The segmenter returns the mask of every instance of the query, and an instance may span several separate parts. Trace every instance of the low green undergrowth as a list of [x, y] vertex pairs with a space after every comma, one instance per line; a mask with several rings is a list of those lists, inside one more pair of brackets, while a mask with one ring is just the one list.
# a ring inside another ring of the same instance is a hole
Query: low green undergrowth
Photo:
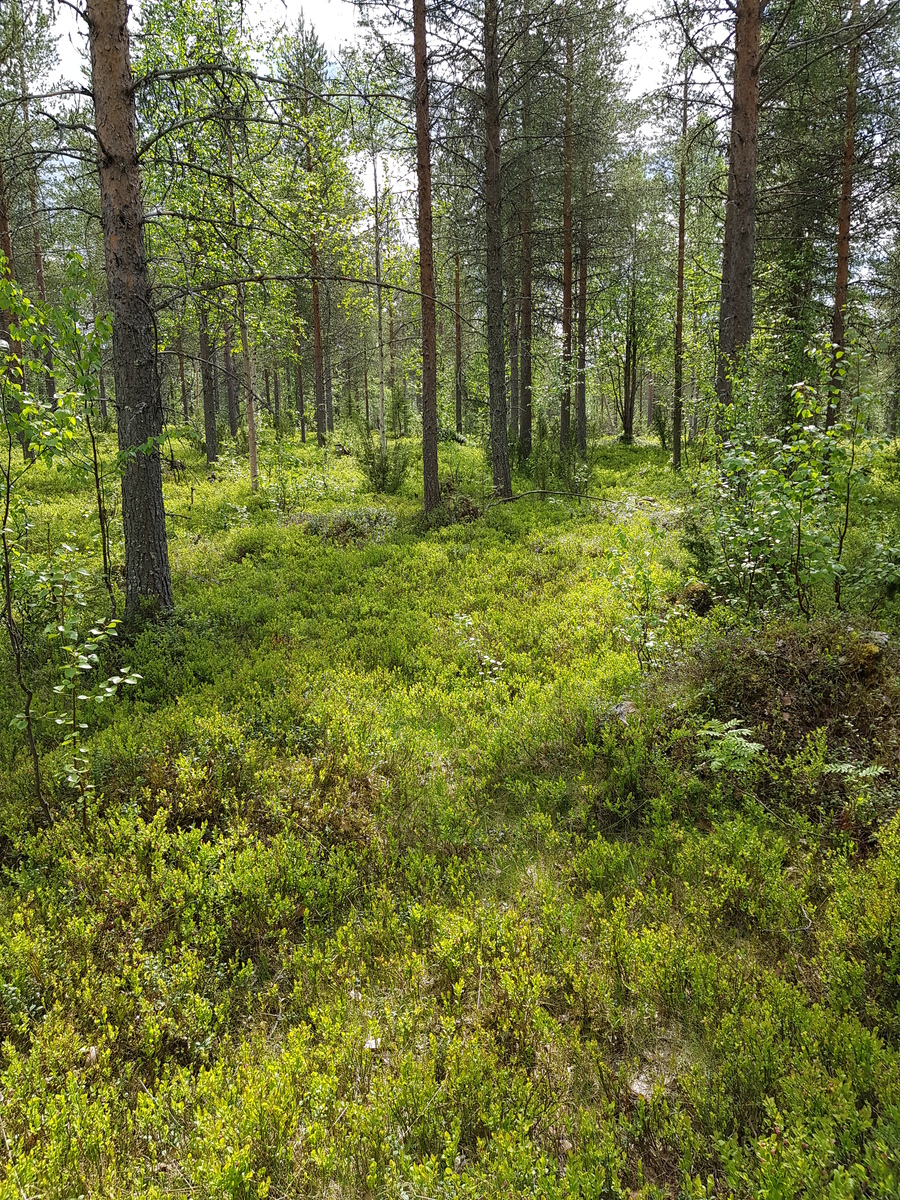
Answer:
[[[694, 611], [675, 509], [686, 502], [656, 451], [605, 447], [597, 452], [588, 500], [526, 501], [422, 525], [412, 472], [395, 495], [372, 497], [353, 463], [282, 439], [254, 497], [237, 463], [220, 462], [211, 481], [188, 445], [175, 447], [187, 468], [165, 478], [178, 613], [126, 641], [135, 686], [87, 715], [85, 821], [52, 727], [39, 727], [52, 824], [46, 824], [33, 797], [28, 759], [15, 728], [0, 731], [0, 1198], [93, 1196], [312, 1197], [817, 1198], [895, 1197], [900, 1189], [900, 825], [897, 776], [900, 687], [894, 642], [859, 621], [740, 625], [728, 608]], [[82, 497], [37, 470], [30, 495], [44, 522], [91, 555]], [[441, 474], [482, 510], [484, 465], [477, 449], [441, 444]], [[16, 693], [4, 675], [2, 705], [11, 716]]]

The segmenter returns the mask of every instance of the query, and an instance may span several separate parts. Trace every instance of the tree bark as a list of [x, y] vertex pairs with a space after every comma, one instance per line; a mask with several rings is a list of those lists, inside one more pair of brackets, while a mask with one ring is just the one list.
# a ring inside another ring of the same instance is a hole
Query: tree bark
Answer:
[[684, 356], [684, 304], [685, 282], [686, 229], [688, 92], [690, 71], [685, 50], [685, 59], [682, 92], [681, 146], [680, 153], [676, 296], [676, 308], [674, 345], [673, 428], [673, 470], [680, 471], [681, 464], [684, 382], [683, 378]]
[[327, 317], [324, 341], [323, 345], [324, 349], [323, 365], [326, 415], [326, 427], [328, 433], [334, 433], [333, 384], [333, 375], [331, 353], [330, 307], [326, 307]]
[[381, 452], [384, 456], [387, 452], [386, 439], [386, 414], [385, 391], [382, 281], [381, 243], [380, 224], [381, 217], [378, 179], [377, 156], [373, 151], [374, 205], [374, 231], [376, 278], [377, 332], [379, 397], [379, 423]]
[[317, 276], [318, 267], [317, 248], [313, 238], [310, 245], [310, 261], [312, 277], [311, 287], [312, 301], [315, 406], [315, 419], [318, 445], [323, 448], [326, 444], [327, 422], [324, 376], [322, 330], [320, 306], [319, 287]]
[[364, 388], [365, 417], [366, 429], [370, 433], [371, 420], [370, 413], [368, 368], [367, 347], [365, 340], [363, 340], [363, 350], [362, 348], [363, 360]]
[[396, 373], [394, 313], [391, 292], [388, 297], [389, 331], [388, 337], [389, 353], [389, 388], [392, 411], [394, 415], [394, 428], [398, 431], [398, 435], [403, 432], [403, 422], [396, 394]]
[[[586, 370], [587, 311], [588, 243], [586, 224], [582, 216], [579, 237], [579, 261], [577, 331], [576, 409], [576, 445], [578, 456], [586, 461], [587, 453]], [[586, 186], [582, 189], [586, 197]]]
[[226, 322], [224, 329], [224, 350], [229, 429], [232, 438], [237, 437], [239, 422], [239, 411], [238, 390], [234, 367], [232, 339], [232, 329], [230, 323]]
[[281, 411], [280, 383], [278, 367], [277, 366], [273, 368], [273, 416], [276, 429], [280, 427]]
[[255, 399], [253, 365], [250, 352], [244, 298], [243, 285], [239, 284], [237, 289], [238, 303], [238, 313], [246, 394], [245, 404], [247, 417], [251, 490], [256, 493], [258, 486], [257, 436], [256, 423], [256, 403]]
[[518, 344], [519, 324], [519, 286], [514, 272], [510, 271], [508, 290], [508, 336], [510, 379], [509, 424], [509, 440], [514, 443], [518, 436], [519, 408], [519, 348]]
[[305, 405], [304, 390], [302, 370], [302, 365], [299, 355], [296, 363], [297, 385], [297, 404], [301, 433], [301, 440], [304, 444], [306, 440], [306, 428]]
[[[826, 414], [826, 428], [831, 428], [836, 421], [843, 378], [843, 354], [846, 338], [846, 313], [849, 290], [853, 181], [855, 165], [855, 146], [859, 53], [859, 34], [854, 30], [848, 56], [841, 189], [838, 223], [837, 254], [837, 266], [831, 330], [832, 362], [828, 404]], [[851, 25], [856, 27], [859, 17], [859, 0], [852, 0]]]
[[418, 213], [419, 264], [422, 326], [422, 395], [423, 485], [424, 507], [426, 512], [433, 510], [440, 501], [437, 443], [437, 343], [434, 268], [429, 89], [426, 36], [426, 0], [413, 0], [413, 27], [415, 71], [416, 154]]
[[562, 364], [563, 382], [560, 411], [560, 448], [566, 456], [570, 450], [571, 430], [572, 325], [573, 255], [572, 181], [573, 163], [573, 90], [574, 54], [570, 15], [567, 6], [566, 17], [566, 44], [563, 193], [563, 279], [562, 316], [563, 360]]
[[729, 154], [729, 170], [723, 250], [723, 261], [719, 321], [719, 342], [716, 389], [720, 405], [727, 406], [732, 402], [732, 379], [742, 353], [751, 341], [753, 318], [753, 278], [756, 222], [759, 101], [759, 78], [762, 0], [737, 0], [735, 59]]
[[623, 386], [623, 424], [622, 441], [626, 444], [632, 444], [634, 439], [634, 423], [635, 403], [637, 392], [637, 325], [636, 302], [636, 269], [633, 263], [628, 302], [627, 324]]
[[163, 610], [174, 607], [167, 547], [159, 445], [163, 428], [162, 401], [157, 379], [152, 297], [146, 259], [143, 204], [136, 138], [134, 93], [129, 54], [126, 0], [86, 0], [95, 118], [99, 155], [100, 196], [108, 293], [113, 316], [113, 349], [119, 448], [125, 460], [122, 482], [122, 513], [125, 548], [126, 614], [131, 619], [147, 604]]
[[[532, 193], [531, 116], [530, 70], [526, 75], [523, 91], [522, 110], [522, 130], [524, 153], [522, 194], [520, 207], [521, 289], [519, 344], [520, 352], [520, 365], [519, 380], [520, 386], [518, 456], [520, 463], [527, 461], [532, 451], [532, 421], [533, 407], [532, 384]], [[526, 21], [531, 20], [526, 4]]]
[[461, 298], [460, 259], [458, 240], [455, 251], [454, 308], [455, 359], [454, 377], [455, 385], [455, 413], [456, 433], [463, 434], [463, 384]]
[[202, 302], [198, 308], [199, 342], [200, 366], [202, 390], [207, 465], [217, 462], [218, 456], [213, 368], [208, 330], [208, 319], [205, 306]]
[[491, 455], [494, 494], [500, 497], [512, 495], [506, 421], [502, 251], [503, 235], [501, 185], [501, 111], [499, 87], [498, 0], [485, 0], [483, 34], [485, 77], [484, 105], [485, 121], [486, 293], [486, 310]]
[[188, 392], [185, 374], [183, 343], [183, 330], [179, 329], [179, 331], [176, 342], [176, 350], [178, 361], [180, 388], [183, 418], [185, 423], [189, 422], [190, 414]]

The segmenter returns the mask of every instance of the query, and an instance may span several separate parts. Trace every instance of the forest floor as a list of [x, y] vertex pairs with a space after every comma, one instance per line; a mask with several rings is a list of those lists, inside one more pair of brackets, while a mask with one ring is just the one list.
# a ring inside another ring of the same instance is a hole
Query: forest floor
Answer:
[[[48, 725], [41, 751], [56, 821], [41, 829], [20, 733], [5, 727], [21, 702], [4, 676], [0, 706], [0, 1200], [96, 1196], [489, 1198], [896, 1198], [900, 1193], [900, 655], [859, 621], [753, 621], [720, 604], [703, 616], [677, 603], [693, 572], [679, 532], [679, 510], [690, 502], [655, 449], [598, 448], [586, 499], [525, 500], [487, 510], [484, 456], [468, 447], [441, 445], [441, 475], [455, 490], [440, 520], [424, 523], [413, 477], [394, 498], [366, 495], [354, 463], [287, 440], [269, 448], [257, 496], [238, 462], [220, 462], [212, 483], [191, 447], [175, 446], [188, 468], [165, 478], [177, 612], [106, 655], [142, 679], [90, 714], [85, 743], [93, 782], [83, 826], [78, 796], [55, 777], [64, 755]], [[39, 468], [30, 483], [35, 544], [69, 539], [73, 563], [95, 551], [89, 486]]]

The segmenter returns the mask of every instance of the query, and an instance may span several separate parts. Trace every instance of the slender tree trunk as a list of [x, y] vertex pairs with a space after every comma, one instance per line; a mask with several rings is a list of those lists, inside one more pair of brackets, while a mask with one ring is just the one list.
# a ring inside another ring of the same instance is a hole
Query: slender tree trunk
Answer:
[[207, 465], [217, 462], [218, 457], [215, 398], [210, 344], [208, 330], [208, 320], [205, 304], [201, 303], [198, 307], [200, 368], [202, 389]]
[[[579, 253], [577, 352], [576, 393], [576, 441], [577, 453], [582, 460], [586, 460], [587, 454], [586, 370], [587, 311], [588, 247], [586, 224], [583, 217], [580, 224], [579, 243]], [[586, 197], [586, 186], [583, 191]]]
[[565, 109], [564, 130], [563, 216], [563, 295], [562, 299], [563, 373], [563, 383], [560, 411], [560, 448], [566, 456], [570, 450], [571, 432], [572, 331], [573, 253], [572, 181], [573, 165], [573, 96], [574, 54], [570, 15], [567, 6], [566, 19]]
[[756, 224], [759, 99], [759, 78], [762, 0], [737, 0], [735, 61], [729, 156], [729, 173], [723, 251], [722, 281], [719, 318], [719, 346], [717, 370], [717, 394], [721, 406], [730, 405], [732, 397], [732, 377], [752, 334], [753, 312], [753, 278]]
[[455, 391], [455, 413], [456, 433], [463, 434], [463, 386], [462, 341], [460, 254], [457, 240], [455, 252], [454, 305], [455, 363], [454, 371]]
[[329, 433], [334, 433], [333, 384], [333, 376], [331, 354], [330, 306], [326, 309], [327, 315], [324, 344], [324, 358], [323, 362], [326, 415], [326, 426]]
[[273, 369], [273, 411], [274, 421], [276, 429], [280, 427], [281, 411], [280, 382], [278, 369], [276, 365]]
[[14, 279], [13, 257], [9, 208], [9, 203], [2, 159], [0, 162], [0, 250], [7, 261], [1, 275], [10, 280]]
[[239, 406], [237, 382], [234, 366], [231, 323], [226, 322], [224, 329], [224, 351], [229, 429], [232, 438], [237, 437], [239, 422]]
[[422, 327], [422, 390], [423, 482], [424, 507], [426, 512], [433, 510], [440, 501], [437, 443], [437, 349], [433, 238], [429, 88], [426, 37], [426, 0], [413, 0], [413, 27], [415, 76], [416, 147], [419, 261]]
[[[246, 316], [243, 284], [238, 284], [236, 289], [238, 322], [241, 342], [244, 380], [246, 391], [246, 406], [248, 437], [248, 452], [251, 488], [254, 492], [258, 490], [257, 434], [256, 423], [256, 402], [254, 388], [253, 366], [250, 353]], [[234, 187], [233, 147], [229, 129], [227, 144], [228, 164], [229, 173], [227, 183], [232, 229], [237, 232], [237, 217]]]
[[122, 479], [122, 512], [125, 549], [126, 615], [135, 617], [144, 603], [163, 609], [173, 608], [159, 448], [163, 429], [162, 402], [157, 378], [152, 301], [146, 258], [141, 183], [136, 141], [135, 108], [127, 26], [127, 0], [86, 0], [90, 45], [93, 96], [99, 155], [100, 195], [108, 292], [113, 316], [113, 343], [119, 449], [125, 461]]
[[265, 405], [266, 411], [271, 414], [272, 410], [271, 398], [270, 373], [268, 366], [264, 367], [264, 379]]
[[188, 391], [185, 373], [183, 342], [183, 331], [180, 327], [176, 342], [176, 349], [178, 361], [179, 374], [181, 398], [183, 417], [186, 424], [189, 420], [190, 416], [190, 411]]
[[394, 311], [391, 293], [389, 291], [388, 298], [389, 330], [388, 338], [389, 350], [389, 387], [392, 410], [395, 415], [395, 427], [398, 431], [398, 437], [403, 431], [402, 414], [400, 413], [396, 393], [395, 341]]
[[298, 354], [296, 366], [297, 386], [297, 404], [301, 433], [301, 440], [304, 444], [306, 440], [306, 428], [305, 405], [304, 390], [301, 359]]
[[377, 324], [378, 375], [379, 387], [379, 420], [381, 454], [386, 454], [386, 414], [385, 393], [382, 283], [379, 189], [378, 180], [377, 156], [373, 153], [374, 205]]
[[300, 297], [300, 291], [298, 283], [296, 298], [297, 310], [295, 314], [294, 329], [296, 368], [296, 409], [300, 421], [301, 441], [305, 443], [306, 437], [305, 403], [302, 364], [301, 331], [301, 321], [299, 313]]
[[626, 444], [632, 444], [634, 439], [634, 418], [637, 389], [637, 327], [636, 304], [636, 282], [635, 267], [632, 263], [632, 275], [629, 291], [623, 389], [623, 426], [622, 441]]
[[[214, 393], [215, 411], [217, 420], [221, 410], [221, 380], [224, 373], [224, 349], [213, 343], [212, 350], [212, 364], [213, 368], [212, 372]], [[222, 365], [220, 367], [220, 350], [221, 354]]]
[[506, 421], [502, 251], [503, 233], [501, 183], [501, 112], [499, 86], [500, 61], [498, 39], [498, 0], [485, 0], [483, 35], [485, 70], [484, 110], [485, 114], [485, 198], [486, 220], [486, 310], [491, 453], [494, 495], [505, 497], [512, 495]]
[[[520, 334], [520, 390], [518, 455], [520, 463], [528, 460], [532, 447], [532, 422], [533, 406], [532, 383], [532, 177], [531, 128], [531, 88], [529, 71], [524, 84], [522, 106], [522, 129], [524, 150], [523, 181], [520, 211], [521, 279]], [[526, 4], [526, 22], [530, 21], [530, 13]]]
[[363, 349], [364, 387], [365, 415], [366, 429], [369, 433], [371, 425], [370, 411], [368, 370], [367, 347], [365, 340], [363, 340]]
[[841, 189], [838, 223], [837, 254], [837, 267], [831, 329], [832, 359], [829, 399], [826, 414], [826, 427], [831, 428], [836, 421], [842, 385], [844, 367], [842, 361], [846, 337], [846, 313], [849, 290], [851, 239], [851, 224], [855, 154], [859, 52], [859, 35], [855, 28], [859, 19], [859, 0], [852, 0], [851, 24], [854, 28], [848, 56]]
[[509, 424], [509, 439], [513, 442], [517, 440], [519, 417], [519, 337], [519, 282], [511, 270], [508, 291], [508, 330], [510, 381]]
[[687, 173], [687, 147], [688, 103], [690, 70], [685, 49], [685, 58], [682, 91], [681, 148], [680, 153], [676, 297], [674, 348], [673, 429], [673, 469], [678, 472], [681, 468], [684, 382], [683, 376], [684, 360], [684, 310], [685, 288]]
[[322, 447], [326, 444], [327, 422], [324, 376], [322, 330], [318, 281], [317, 277], [318, 265], [316, 242], [313, 238], [310, 247], [310, 255], [311, 271], [313, 276], [311, 285], [312, 301], [315, 406], [315, 415], [318, 446]]
[[246, 397], [245, 401], [247, 417], [251, 490], [255, 493], [258, 489], [258, 473], [255, 384], [252, 358], [250, 353], [243, 287], [240, 283], [237, 288], [239, 326], [240, 330]]

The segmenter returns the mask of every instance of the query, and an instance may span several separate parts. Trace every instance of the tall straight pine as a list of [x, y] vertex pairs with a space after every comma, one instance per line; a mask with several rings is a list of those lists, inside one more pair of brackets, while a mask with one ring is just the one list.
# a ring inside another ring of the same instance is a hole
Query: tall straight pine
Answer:
[[113, 353], [118, 442], [125, 464], [122, 477], [122, 509], [125, 549], [126, 617], [135, 617], [143, 606], [171, 610], [173, 603], [162, 488], [160, 441], [163, 429], [163, 411], [157, 369], [150, 282], [147, 266], [141, 181], [136, 141], [135, 104], [129, 50], [126, 0], [86, 0], [98, 151], [101, 210], [108, 295], [113, 318]]

